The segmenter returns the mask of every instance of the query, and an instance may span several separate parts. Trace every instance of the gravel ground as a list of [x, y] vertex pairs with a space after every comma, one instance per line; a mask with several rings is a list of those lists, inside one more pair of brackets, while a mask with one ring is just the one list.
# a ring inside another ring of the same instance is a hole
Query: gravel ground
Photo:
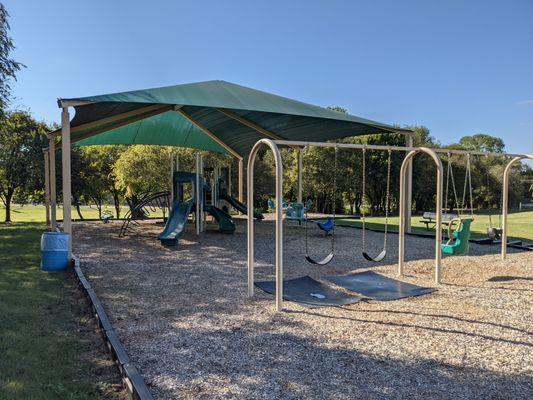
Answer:
[[[198, 241], [191, 226], [177, 248], [162, 248], [154, 237], [163, 227], [152, 222], [144, 223], [141, 236], [118, 238], [119, 223], [75, 223], [75, 251], [87, 276], [100, 297], [125, 347], [157, 399], [237, 398], [286, 399], [473, 399], [533, 399], [533, 342], [531, 325], [533, 305], [533, 253], [511, 252], [506, 263], [499, 260], [498, 247], [472, 245], [470, 256], [444, 258], [443, 263], [443, 283], [434, 294], [388, 302], [371, 301], [340, 308], [309, 309], [286, 301], [286, 312], [275, 313], [273, 297], [258, 290], [253, 300], [246, 299], [246, 220], [239, 220], [235, 235], [218, 234], [211, 225]], [[336, 238], [337, 257], [327, 266], [310, 266], [304, 259], [304, 238], [302, 229], [293, 223], [284, 229], [285, 278], [308, 275], [318, 279], [324, 275], [371, 269], [395, 278], [398, 235], [389, 235], [389, 255], [384, 262], [374, 267], [360, 255], [361, 230], [337, 227]], [[406, 236], [406, 282], [433, 287], [433, 240]], [[271, 221], [256, 223], [256, 279], [274, 279], [274, 227]], [[310, 232], [310, 246], [318, 257], [328, 250], [329, 242], [313, 228]], [[382, 234], [367, 232], [368, 251], [377, 253], [382, 244]]]

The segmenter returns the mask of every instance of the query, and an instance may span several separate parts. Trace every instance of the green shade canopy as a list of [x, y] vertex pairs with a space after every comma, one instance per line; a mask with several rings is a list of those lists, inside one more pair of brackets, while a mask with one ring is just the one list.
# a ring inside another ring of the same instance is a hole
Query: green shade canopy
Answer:
[[78, 146], [114, 144], [147, 144], [186, 147], [220, 152], [242, 157], [248, 153], [257, 140], [267, 137], [277, 139], [304, 141], [323, 141], [352, 136], [396, 132], [405, 130], [381, 123], [346, 114], [223, 81], [203, 82], [95, 96], [59, 100], [59, 106], [74, 106], [77, 112], [71, 123], [71, 141]]

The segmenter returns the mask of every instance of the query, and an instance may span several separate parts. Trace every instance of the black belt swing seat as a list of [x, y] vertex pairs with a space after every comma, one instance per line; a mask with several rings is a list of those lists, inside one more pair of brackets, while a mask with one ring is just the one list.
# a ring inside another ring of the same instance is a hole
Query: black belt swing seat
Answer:
[[[362, 229], [362, 255], [367, 261], [374, 262], [380, 262], [384, 260], [387, 254], [387, 246], [388, 224], [389, 217], [390, 189], [391, 168], [392, 158], [392, 150], [388, 149], [387, 172], [386, 194], [385, 215], [384, 238], [382, 251], [374, 257], [368, 254], [366, 247], [365, 235], [366, 229], [364, 205], [363, 203], [361, 209]], [[362, 164], [362, 200], [364, 203], [366, 188], [366, 149], [363, 147]]]
[[334, 257], [335, 229], [335, 214], [336, 196], [337, 186], [336, 182], [337, 166], [337, 157], [338, 149], [336, 146], [334, 149], [334, 163], [333, 186], [333, 194], [332, 198], [333, 204], [333, 219], [332, 217], [333, 225], [330, 236], [331, 238], [331, 249], [329, 253], [324, 258], [320, 260], [316, 260], [309, 255], [308, 240], [308, 219], [307, 214], [308, 210], [306, 208], [305, 215], [305, 257], [306, 261], [311, 264], [323, 266], [331, 262]]

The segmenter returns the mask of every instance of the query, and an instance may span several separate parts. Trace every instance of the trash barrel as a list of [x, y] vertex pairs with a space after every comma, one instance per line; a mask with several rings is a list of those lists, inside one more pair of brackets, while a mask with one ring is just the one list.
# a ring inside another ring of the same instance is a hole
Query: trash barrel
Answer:
[[45, 271], [58, 271], [65, 270], [68, 265], [68, 258], [69, 236], [68, 234], [60, 232], [43, 232], [41, 239], [41, 269]]

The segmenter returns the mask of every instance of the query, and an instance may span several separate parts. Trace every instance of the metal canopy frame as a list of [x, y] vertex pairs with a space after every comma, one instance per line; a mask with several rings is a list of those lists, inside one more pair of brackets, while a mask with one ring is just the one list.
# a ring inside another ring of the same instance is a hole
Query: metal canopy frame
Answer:
[[[533, 159], [532, 155], [469, 151], [463, 150], [436, 149], [424, 147], [375, 145], [367, 145], [325, 142], [314, 142], [260, 139], [253, 147], [248, 159], [247, 178], [247, 200], [248, 206], [247, 229], [247, 267], [248, 271], [247, 290], [248, 297], [254, 297], [254, 230], [253, 209], [254, 187], [254, 162], [260, 148], [267, 145], [273, 153], [276, 171], [275, 188], [276, 197], [275, 204], [275, 264], [276, 286], [275, 305], [277, 311], [283, 311], [283, 229], [282, 212], [283, 196], [282, 192], [283, 182], [281, 153], [278, 147], [287, 146], [302, 149], [309, 146], [345, 149], [368, 149], [386, 151], [399, 151], [408, 153], [402, 163], [400, 174], [400, 201], [398, 275], [403, 275], [404, 257], [404, 240], [406, 229], [410, 227], [406, 222], [406, 217], [410, 208], [409, 192], [410, 179], [409, 170], [414, 156], [420, 153], [428, 154], [433, 160], [437, 168], [436, 191], [436, 224], [435, 247], [435, 270], [434, 277], [437, 284], [441, 282], [442, 269], [441, 264], [441, 252], [442, 232], [440, 228], [442, 219], [443, 166], [438, 153], [506, 157], [513, 157], [505, 169], [503, 183], [503, 204], [502, 211], [503, 229], [501, 253], [501, 258], [506, 259], [507, 220], [509, 175], [513, 165], [523, 159]], [[301, 163], [301, 149], [298, 158], [298, 197], [301, 197], [300, 189], [302, 184]]]

